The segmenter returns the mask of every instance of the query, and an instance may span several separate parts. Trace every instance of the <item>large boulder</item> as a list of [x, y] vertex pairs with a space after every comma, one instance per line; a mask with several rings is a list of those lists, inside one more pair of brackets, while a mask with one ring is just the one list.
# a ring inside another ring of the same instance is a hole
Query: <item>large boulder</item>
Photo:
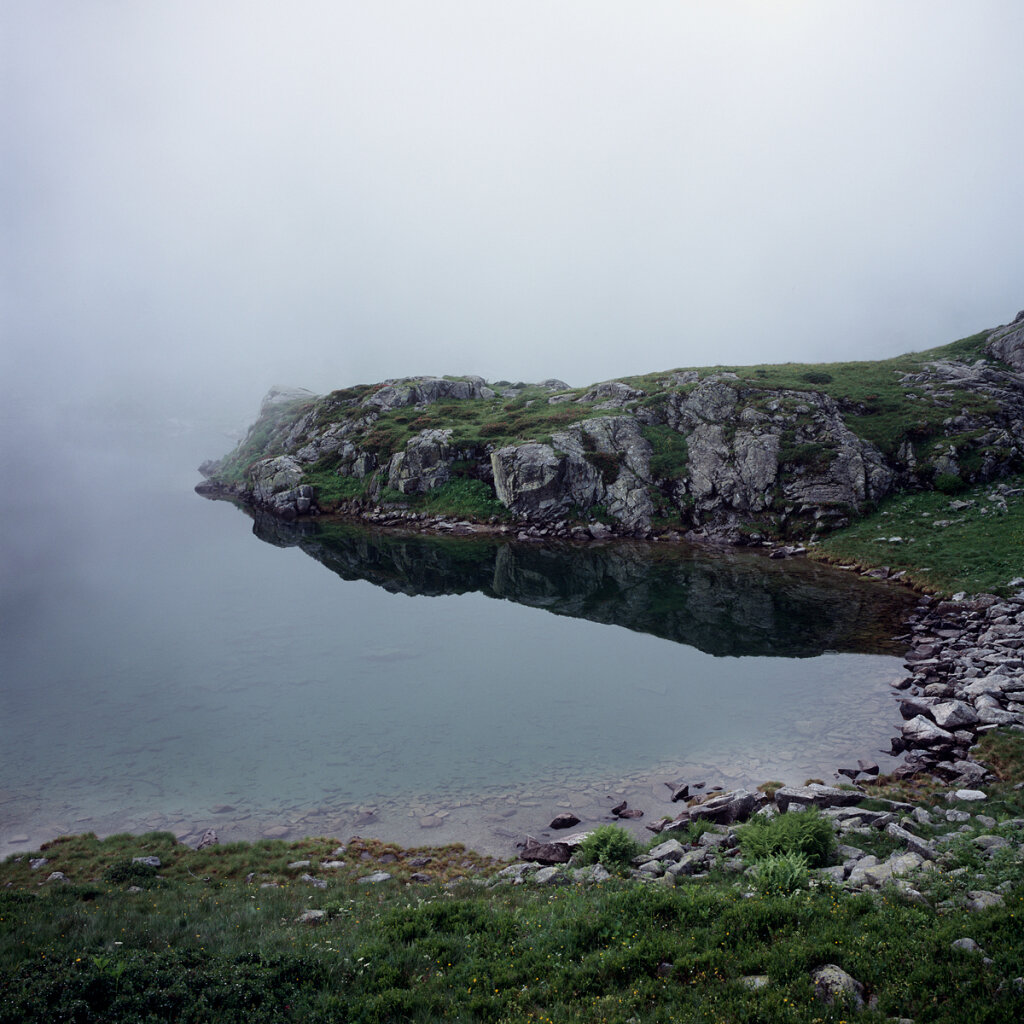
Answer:
[[499, 449], [492, 453], [491, 462], [497, 498], [510, 510], [536, 518], [556, 517], [568, 512], [574, 505], [581, 509], [586, 509], [597, 503], [602, 488], [600, 471], [583, 458], [557, 452], [549, 445], [531, 442]]
[[[252, 466], [249, 473], [254, 502], [259, 507], [264, 508], [286, 519], [294, 518], [300, 511], [308, 511], [312, 490], [308, 485], [302, 485], [303, 466], [295, 457], [285, 455], [259, 461]], [[300, 507], [300, 502], [306, 502], [305, 507]]]
[[612, 381], [599, 384], [591, 388], [576, 401], [581, 402], [602, 402], [603, 407], [621, 407], [627, 403], [645, 397], [645, 392], [618, 381]]
[[714, 797], [702, 804], [689, 808], [689, 820], [706, 820], [716, 824], [727, 825], [747, 820], [767, 799], [761, 795], [740, 789]]
[[564, 842], [542, 843], [528, 842], [520, 852], [520, 860], [550, 865], [567, 863], [570, 859], [572, 853], [570, 845]]
[[317, 395], [310, 391], [303, 388], [274, 386], [270, 389], [264, 397], [261, 403], [260, 415], [264, 416], [277, 408], [299, 402], [310, 402], [316, 399]]
[[779, 811], [785, 813], [791, 805], [796, 805], [801, 810], [811, 806], [822, 808], [852, 806], [864, 799], [863, 793], [841, 789], [812, 782], [810, 785], [801, 787], [782, 787], [775, 792], [774, 799]]
[[452, 429], [438, 430], [424, 430], [408, 441], [404, 450], [393, 455], [388, 466], [388, 486], [404, 494], [424, 493], [445, 483], [451, 478], [451, 466], [454, 459], [454, 452], [450, 444]]
[[948, 731], [941, 728], [933, 722], [919, 714], [902, 725], [901, 729], [902, 735], [908, 746], [922, 746], [926, 747], [952, 745], [956, 742], [954, 736]]
[[383, 413], [408, 406], [425, 406], [443, 400], [491, 399], [497, 395], [480, 377], [468, 377], [455, 380], [431, 377], [412, 377], [385, 381], [381, 387], [363, 401], [363, 406]]
[[631, 416], [610, 416], [586, 420], [554, 435], [552, 441], [555, 448], [565, 452], [575, 462], [586, 461], [598, 470], [602, 482], [597, 501], [606, 507], [608, 514], [629, 527], [648, 528], [653, 510], [653, 503], [649, 492], [652, 445], [643, 435], [641, 425]]
[[863, 1009], [865, 992], [864, 986], [837, 965], [827, 964], [815, 969], [810, 976], [817, 998], [828, 1005], [833, 1005], [837, 1002], [844, 1003], [856, 1010]]

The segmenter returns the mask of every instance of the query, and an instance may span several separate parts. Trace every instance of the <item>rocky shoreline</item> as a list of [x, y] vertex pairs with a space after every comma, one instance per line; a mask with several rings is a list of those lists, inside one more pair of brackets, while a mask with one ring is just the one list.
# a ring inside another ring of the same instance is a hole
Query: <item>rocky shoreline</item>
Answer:
[[[932, 806], [876, 797], [871, 784], [840, 788], [820, 783], [779, 787], [770, 793], [742, 789], [691, 796], [692, 785], [681, 783], [672, 798], [687, 804], [674, 819], [648, 825], [649, 830], [671, 837], [633, 860], [633, 878], [675, 885], [681, 878], [702, 878], [715, 866], [740, 873], [746, 869], [739, 856], [737, 826], [756, 816], [770, 816], [818, 808], [832, 823], [839, 838], [842, 863], [819, 871], [819, 877], [849, 889], [874, 889], [892, 881], [906, 893], [920, 897], [911, 878], [916, 872], [938, 870], [949, 861], [943, 854], [956, 842], [969, 842], [981, 858], [1024, 856], [1024, 818], [1000, 822], [983, 812], [993, 772], [976, 758], [978, 738], [1002, 727], [1024, 733], [1024, 593], [1009, 599], [987, 594], [943, 600], [924, 595], [908, 621], [907, 675], [896, 682], [904, 724], [892, 742], [893, 752], [907, 752], [903, 764], [889, 777], [895, 780], [922, 779], [947, 790]], [[541, 884], [599, 881], [610, 876], [602, 865], [583, 867], [574, 862], [574, 851], [588, 832], [555, 838], [550, 829], [523, 841], [520, 862], [498, 876]], [[979, 910], [1001, 903], [1008, 884], [999, 891], [967, 889], [966, 909]], [[873, 837], [883, 832], [897, 847], [885, 860], [856, 846], [858, 837]], [[839, 767], [837, 776], [875, 781], [878, 765], [862, 760], [855, 768]], [[671, 834], [688, 834], [698, 821], [710, 827], [693, 842], [681, 842]], [[562, 828], [568, 819], [560, 815], [550, 826]], [[873, 799], [875, 810], [856, 806]]]

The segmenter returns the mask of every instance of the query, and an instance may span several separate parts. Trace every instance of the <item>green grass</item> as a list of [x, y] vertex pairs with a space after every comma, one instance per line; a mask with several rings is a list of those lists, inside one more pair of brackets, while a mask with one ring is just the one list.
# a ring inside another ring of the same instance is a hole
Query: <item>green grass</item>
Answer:
[[362, 478], [339, 475], [334, 468], [326, 468], [319, 465], [315, 465], [306, 469], [303, 479], [304, 483], [310, 484], [315, 488], [316, 501], [323, 512], [333, 512], [340, 501], [363, 497], [366, 493], [370, 481], [370, 477]]
[[[876, 513], [822, 539], [816, 550], [828, 560], [867, 567], [889, 566], [892, 571], [905, 571], [907, 579], [923, 589], [949, 594], [959, 591], [1008, 594], [1008, 580], [1024, 575], [1024, 496], [1007, 497], [1005, 514], [988, 497], [995, 485], [968, 488], [956, 496], [934, 491], [898, 495], [882, 504]], [[1013, 489], [1024, 487], [1024, 474], [1001, 481]], [[951, 509], [952, 501], [973, 501], [975, 506], [962, 510]], [[890, 543], [889, 537], [902, 537], [902, 543]], [[950, 526], [934, 525], [947, 520]]]
[[[689, 880], [676, 889], [619, 881], [549, 890], [515, 887], [441, 889], [437, 884], [358, 886], [349, 872], [322, 893], [296, 881], [297, 870], [276, 889], [262, 889], [239, 878], [240, 860], [259, 871], [261, 853], [269, 857], [275, 877], [284, 876], [278, 860], [321, 851], [257, 847], [225, 854], [236, 869], [216, 878], [189, 853], [178, 858], [202, 869], [188, 874], [171, 865], [162, 884], [139, 893], [88, 878], [63, 887], [25, 879], [20, 864], [4, 863], [0, 876], [14, 882], [0, 891], [0, 1022], [101, 1021], [421, 1021], [785, 1021], [800, 1024], [909, 1017], [919, 1021], [1001, 1022], [1020, 1018], [1024, 997], [1004, 980], [1024, 975], [1024, 950], [1019, 923], [1024, 901], [1019, 869], [1005, 906], [974, 915], [913, 905], [894, 895], [850, 895], [831, 888], [743, 896], [743, 884]], [[878, 1008], [856, 1016], [820, 1004], [813, 996], [808, 973], [824, 963], [836, 963], [866, 985]], [[951, 948], [953, 940], [969, 933], [995, 961], [988, 966]], [[80, 877], [80, 864], [57, 847], [46, 851], [70, 876]], [[311, 907], [327, 911], [325, 924], [301, 925], [295, 919]], [[756, 973], [769, 976], [769, 986], [752, 992], [739, 979]], [[166, 847], [166, 840], [143, 837], [138, 848]], [[359, 861], [359, 874], [381, 866], [374, 861]], [[123, 856], [128, 840], [113, 845]]]

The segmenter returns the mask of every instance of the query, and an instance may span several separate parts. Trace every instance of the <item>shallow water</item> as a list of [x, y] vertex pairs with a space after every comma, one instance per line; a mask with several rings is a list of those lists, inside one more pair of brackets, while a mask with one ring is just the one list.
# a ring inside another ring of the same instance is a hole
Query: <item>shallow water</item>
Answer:
[[[44, 492], [24, 519], [25, 534], [4, 584], [0, 745], [0, 856], [64, 832], [169, 829], [188, 839], [213, 826], [223, 839], [289, 834], [372, 835], [410, 845], [459, 840], [482, 850], [507, 854], [522, 831], [540, 832], [554, 813], [571, 807], [585, 822], [600, 820], [624, 796], [649, 819], [672, 811], [665, 782], [756, 783], [772, 778], [799, 783], [887, 747], [899, 718], [889, 685], [902, 667], [886, 637], [892, 633], [906, 594], [805, 563], [776, 563], [751, 556], [623, 545], [577, 550], [383, 535], [339, 525], [314, 531], [255, 522], [229, 503], [207, 501], [192, 493], [193, 466], [208, 452], [171, 442], [132, 454], [104, 447], [105, 470], [80, 480], [76, 502], [60, 506]], [[111, 479], [124, 482], [124, 500], [107, 502]]]

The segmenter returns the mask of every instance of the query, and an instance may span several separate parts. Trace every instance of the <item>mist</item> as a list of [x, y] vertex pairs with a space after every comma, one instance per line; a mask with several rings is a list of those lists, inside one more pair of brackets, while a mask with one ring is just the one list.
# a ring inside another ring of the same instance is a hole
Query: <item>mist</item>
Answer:
[[1024, 303], [1021, 165], [1024, 75], [1018, 51], [1024, 12], [1019, 2], [824, 2], [612, 3], [324, 2], [38, 3], [5, 10], [0, 111], [8, 152], [0, 170], [3, 217], [2, 374], [8, 402], [54, 410], [90, 407], [129, 424], [147, 412], [245, 424], [270, 385], [299, 385], [317, 391], [411, 374], [477, 373], [491, 380], [561, 378], [574, 385], [677, 366], [876, 358], [939, 344], [1009, 320]]

